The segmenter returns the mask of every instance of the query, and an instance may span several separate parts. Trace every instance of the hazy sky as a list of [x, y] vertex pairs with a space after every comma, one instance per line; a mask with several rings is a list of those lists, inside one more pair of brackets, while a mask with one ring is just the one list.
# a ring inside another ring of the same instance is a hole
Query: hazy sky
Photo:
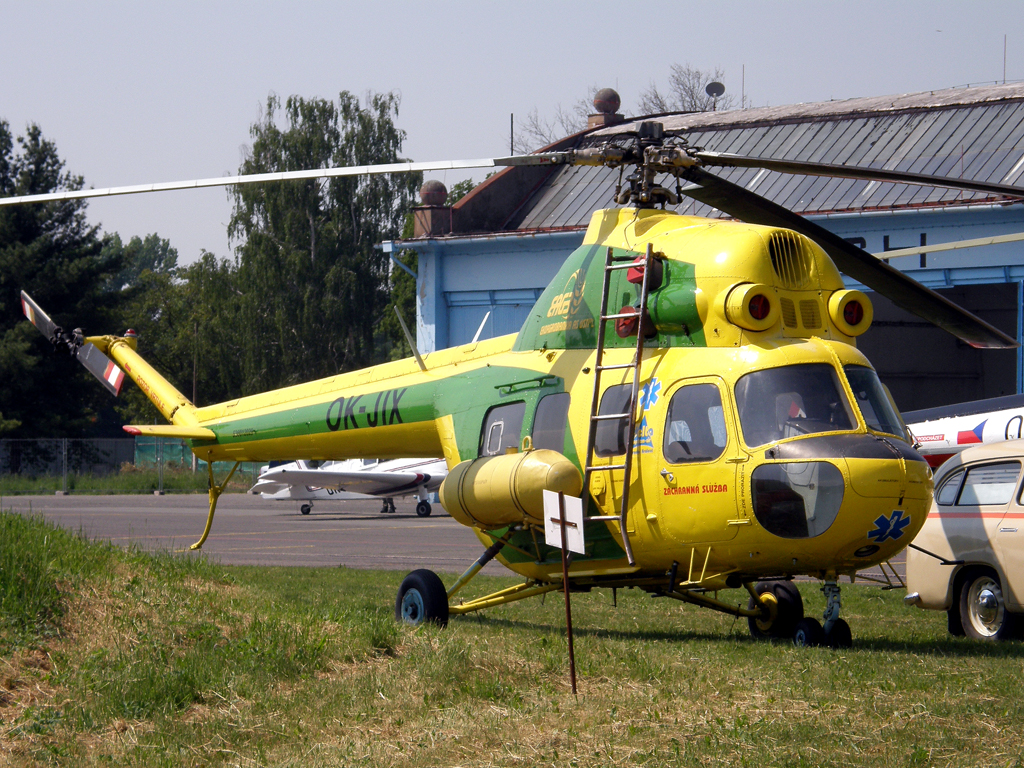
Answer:
[[[403, 154], [414, 160], [464, 159], [508, 154], [510, 112], [521, 118], [535, 108], [545, 117], [585, 96], [590, 86], [617, 88], [630, 115], [641, 90], [653, 82], [664, 90], [671, 63], [724, 70], [728, 92], [739, 98], [743, 69], [748, 100], [757, 106], [912, 92], [1004, 79], [1004, 39], [1007, 35], [1006, 80], [1024, 80], [1024, 2], [871, 1], [822, 2], [627, 2], [485, 2], [263, 3], [7, 2], [0, 18], [0, 115], [19, 136], [32, 121], [55, 143], [68, 168], [96, 188], [237, 174], [242, 149], [269, 93], [336, 98], [339, 92], [398, 91], [402, 99], [398, 123], [408, 134]], [[194, 260], [204, 248], [222, 257], [231, 256], [225, 228], [232, 209], [224, 188], [90, 201], [89, 218], [125, 238], [156, 232], [178, 248], [182, 264]], [[431, 174], [450, 185], [463, 175]]]

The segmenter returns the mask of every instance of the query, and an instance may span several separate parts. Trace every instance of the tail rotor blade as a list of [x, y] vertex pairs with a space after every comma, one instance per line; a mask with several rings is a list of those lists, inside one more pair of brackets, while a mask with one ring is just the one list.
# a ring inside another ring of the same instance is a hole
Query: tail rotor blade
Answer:
[[112, 360], [91, 343], [86, 343], [77, 350], [76, 357], [92, 375], [93, 374], [113, 395], [118, 396], [123, 383], [125, 374]]
[[26, 317], [47, 339], [56, 344], [60, 339], [62, 329], [54, 323], [49, 317], [23, 289], [20, 294], [23, 312]]

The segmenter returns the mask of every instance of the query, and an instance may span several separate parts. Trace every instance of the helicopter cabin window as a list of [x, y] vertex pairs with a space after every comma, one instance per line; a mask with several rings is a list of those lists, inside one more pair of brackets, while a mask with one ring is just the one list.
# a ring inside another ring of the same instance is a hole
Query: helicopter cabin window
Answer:
[[848, 365], [844, 370], [867, 426], [870, 430], [891, 434], [905, 439], [904, 430], [887, 394], [875, 371], [865, 366]]
[[718, 388], [712, 384], [693, 384], [681, 388], [673, 395], [669, 407], [663, 449], [666, 460], [674, 464], [713, 461], [721, 455], [727, 443], [727, 434], [721, 398]]
[[538, 449], [543, 448], [563, 452], [570, 400], [570, 393], [558, 393], [545, 396], [539, 401], [535, 416], [532, 436], [533, 448]]
[[800, 364], [752, 372], [741, 377], [736, 384], [736, 397], [742, 432], [747, 446], [756, 447], [790, 437], [833, 431], [853, 430], [856, 420], [842, 389], [836, 369], [827, 364]]
[[485, 418], [481, 435], [481, 443], [480, 456], [491, 456], [503, 454], [510, 447], [518, 448], [520, 444], [520, 438], [525, 410], [525, 402], [520, 401], [490, 408]]
[[610, 418], [599, 420], [597, 426], [595, 440], [595, 452], [597, 456], [606, 457], [625, 453], [628, 427], [628, 419], [632, 387], [626, 384], [609, 387], [602, 396], [599, 408], [598, 415], [603, 416], [619, 415], [619, 418]]

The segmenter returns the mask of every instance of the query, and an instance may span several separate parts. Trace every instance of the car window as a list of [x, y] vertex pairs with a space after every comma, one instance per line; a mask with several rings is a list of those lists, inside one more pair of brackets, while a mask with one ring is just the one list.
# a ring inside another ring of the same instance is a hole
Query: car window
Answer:
[[955, 503], [957, 495], [963, 475], [963, 469], [950, 474], [941, 484], [935, 494], [936, 503], [943, 506], [949, 506]]
[[1006, 505], [1012, 498], [1020, 471], [1020, 462], [1014, 461], [977, 466], [969, 468], [957, 502], [957, 506], [974, 505]]

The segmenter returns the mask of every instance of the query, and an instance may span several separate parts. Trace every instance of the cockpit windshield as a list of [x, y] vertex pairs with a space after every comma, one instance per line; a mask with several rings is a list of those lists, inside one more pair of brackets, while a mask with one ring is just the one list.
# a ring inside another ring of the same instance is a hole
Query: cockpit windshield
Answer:
[[736, 384], [736, 398], [744, 440], [748, 446], [755, 447], [786, 438], [815, 433], [855, 429], [856, 419], [845, 395], [837, 371], [831, 365], [818, 363], [787, 366], [752, 372], [741, 377]]
[[905, 439], [903, 428], [891, 402], [875, 371], [865, 366], [849, 365], [843, 368], [852, 390], [869, 429], [894, 435]]

